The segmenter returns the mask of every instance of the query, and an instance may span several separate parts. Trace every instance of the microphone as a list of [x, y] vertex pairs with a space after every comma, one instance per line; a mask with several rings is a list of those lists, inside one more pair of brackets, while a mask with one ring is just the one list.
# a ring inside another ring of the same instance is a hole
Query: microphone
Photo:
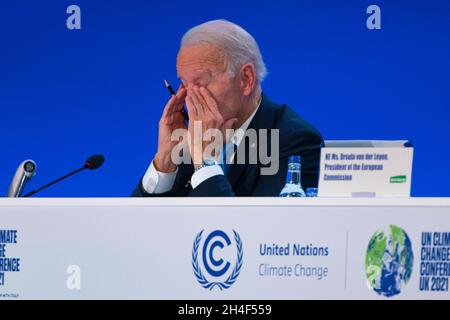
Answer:
[[43, 186], [24, 195], [24, 197], [29, 197], [46, 188], [52, 185], [73, 175], [83, 170], [88, 169], [93, 170], [99, 168], [104, 162], [104, 156], [100, 154], [96, 155], [93, 155], [87, 159], [82, 167], [58, 179]]
[[36, 173], [37, 165], [33, 160], [24, 160], [18, 167], [10, 185], [7, 197], [20, 197], [26, 183], [32, 179]]

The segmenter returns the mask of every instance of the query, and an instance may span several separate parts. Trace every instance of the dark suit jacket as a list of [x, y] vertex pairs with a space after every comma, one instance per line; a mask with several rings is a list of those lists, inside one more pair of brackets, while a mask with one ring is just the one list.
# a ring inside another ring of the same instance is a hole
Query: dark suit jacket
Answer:
[[[302, 156], [301, 181], [304, 190], [309, 187], [317, 187], [320, 156], [320, 149], [323, 144], [323, 139], [317, 130], [286, 105], [276, 105], [264, 95], [261, 104], [248, 128], [259, 129], [268, 129], [268, 149], [270, 152], [270, 129], [279, 129], [279, 171], [274, 175], [260, 175], [260, 168], [264, 165], [259, 162], [259, 156], [257, 164], [251, 164], [248, 158], [244, 164], [231, 164], [227, 176], [221, 175], [214, 176], [204, 181], [194, 189], [190, 186], [190, 180], [194, 170], [192, 164], [180, 164], [173, 188], [168, 192], [160, 194], [148, 194], [143, 188], [141, 180], [131, 195], [135, 197], [166, 196], [269, 196], [278, 196], [285, 183], [289, 155], [298, 155]], [[250, 148], [249, 144], [242, 141], [238, 148]]]

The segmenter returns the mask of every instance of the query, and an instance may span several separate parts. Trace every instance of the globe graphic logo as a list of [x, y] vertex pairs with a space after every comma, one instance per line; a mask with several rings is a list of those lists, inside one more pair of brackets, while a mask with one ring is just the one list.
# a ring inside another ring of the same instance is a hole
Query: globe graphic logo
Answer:
[[407, 284], [411, 277], [413, 266], [413, 253], [410, 239], [405, 231], [399, 227], [391, 224], [387, 230], [380, 230], [374, 233], [369, 242], [365, 260], [365, 265], [368, 287], [372, 289], [379, 294], [387, 297], [391, 297], [400, 293], [403, 287]]

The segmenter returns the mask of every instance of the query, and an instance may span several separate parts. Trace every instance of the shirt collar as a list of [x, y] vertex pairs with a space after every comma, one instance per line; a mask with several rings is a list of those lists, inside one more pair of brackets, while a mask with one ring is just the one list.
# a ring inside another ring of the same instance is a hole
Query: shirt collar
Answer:
[[262, 93], [257, 106], [254, 111], [241, 126], [241, 127], [237, 129], [231, 137], [229, 141], [230, 142], [231, 142], [237, 146], [239, 146], [251, 122], [259, 108], [262, 102]]

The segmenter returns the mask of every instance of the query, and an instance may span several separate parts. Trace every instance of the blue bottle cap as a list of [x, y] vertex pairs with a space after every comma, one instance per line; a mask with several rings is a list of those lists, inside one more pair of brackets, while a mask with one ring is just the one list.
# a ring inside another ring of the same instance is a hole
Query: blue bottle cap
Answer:
[[299, 155], [291, 155], [290, 157], [289, 155], [288, 162], [289, 163], [300, 163], [301, 165], [301, 156]]
[[318, 188], [315, 188], [311, 187], [306, 189], [306, 196], [309, 197], [317, 197], [318, 193]]

